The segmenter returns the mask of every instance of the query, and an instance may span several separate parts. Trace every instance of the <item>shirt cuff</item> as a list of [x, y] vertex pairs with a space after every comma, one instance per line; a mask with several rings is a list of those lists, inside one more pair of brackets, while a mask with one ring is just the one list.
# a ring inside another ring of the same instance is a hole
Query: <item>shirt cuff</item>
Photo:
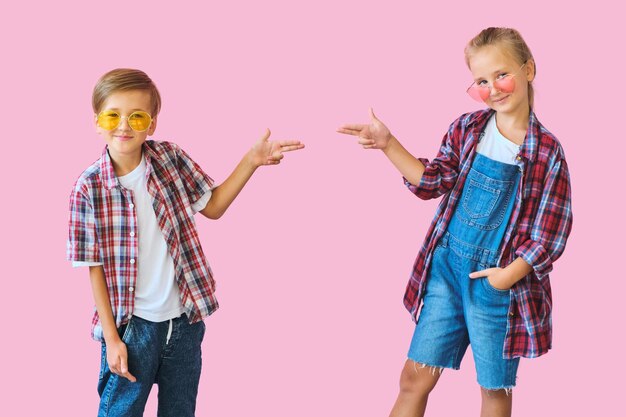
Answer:
[[192, 204], [192, 210], [194, 214], [204, 209], [209, 201], [212, 195], [212, 190], [208, 190], [199, 200]]
[[420, 179], [419, 184], [413, 184], [409, 181], [404, 176], [402, 177], [405, 185], [414, 194], [421, 198], [427, 198], [427, 194], [421, 192], [424, 191], [424, 183], [425, 179], [429, 174], [425, 171], [430, 163], [428, 159], [424, 158], [417, 158], [424, 165], [425, 169]]
[[91, 266], [100, 266], [104, 264], [101, 262], [89, 262], [77, 261], [73, 261], [72, 264], [72, 266], [76, 268], [76, 267]]
[[547, 276], [553, 270], [552, 261], [549, 254], [543, 245], [536, 241], [528, 238], [516, 251], [515, 254], [523, 259], [532, 267], [538, 279], [540, 280]]

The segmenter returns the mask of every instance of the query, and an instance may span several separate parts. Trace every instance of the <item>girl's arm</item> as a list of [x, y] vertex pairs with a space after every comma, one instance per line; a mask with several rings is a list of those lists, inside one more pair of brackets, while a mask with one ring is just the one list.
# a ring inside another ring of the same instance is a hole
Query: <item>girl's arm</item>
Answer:
[[358, 143], [362, 145], [364, 149], [381, 149], [389, 159], [405, 178], [406, 184], [412, 192], [422, 199], [436, 198], [450, 190], [456, 182], [458, 176], [459, 158], [458, 143], [454, 139], [460, 136], [461, 123], [459, 118], [444, 137], [439, 153], [432, 163], [425, 159], [418, 159], [408, 152], [389, 130], [374, 114], [372, 109], [370, 109], [371, 124], [347, 124], [340, 127], [337, 132], [359, 137]]
[[415, 185], [419, 184], [425, 167], [421, 162], [406, 150], [398, 140], [391, 133], [387, 126], [378, 119], [370, 107], [370, 114], [371, 120], [370, 124], [347, 124], [340, 127], [337, 132], [359, 137], [358, 143], [362, 145], [364, 149], [381, 149], [389, 159], [400, 172], [410, 183]]
[[425, 165], [404, 148], [402, 144], [392, 135], [384, 148], [381, 148], [383, 152], [405, 178], [413, 185], [419, 185], [425, 169]]
[[540, 280], [547, 276], [553, 268], [553, 264], [563, 253], [572, 225], [571, 194], [570, 178], [567, 164], [565, 159], [560, 159], [553, 164], [547, 174], [537, 216], [534, 221], [529, 238], [521, 243], [515, 252], [518, 257], [505, 268], [491, 268], [470, 274], [471, 279], [486, 276], [494, 287], [502, 289], [507, 289], [528, 274], [534, 271], [536, 277]]
[[92, 290], [98, 314], [103, 330], [106, 345], [107, 357], [107, 361], [112, 372], [126, 378], [131, 382], [135, 382], [136, 378], [128, 371], [127, 357], [128, 358], [126, 346], [119, 336], [117, 330], [111, 307], [104, 271], [102, 266], [90, 266], [89, 269]]
[[568, 166], [565, 158], [555, 158], [556, 160], [551, 166], [545, 178], [544, 186], [538, 210], [531, 229], [530, 235], [526, 241], [521, 242], [520, 246], [516, 249], [515, 254], [531, 265], [538, 279], [542, 279], [552, 271], [554, 262], [561, 256], [565, 248], [572, 226], [571, 187]]
[[271, 132], [268, 128], [265, 135], [248, 151], [232, 173], [223, 183], [212, 190], [211, 197], [205, 208], [200, 211], [205, 217], [212, 219], [217, 219], [222, 216], [240, 192], [259, 166], [268, 165], [278, 165], [283, 157], [283, 152], [298, 150], [304, 148], [304, 144], [298, 141], [293, 140], [287, 141], [268, 141]]

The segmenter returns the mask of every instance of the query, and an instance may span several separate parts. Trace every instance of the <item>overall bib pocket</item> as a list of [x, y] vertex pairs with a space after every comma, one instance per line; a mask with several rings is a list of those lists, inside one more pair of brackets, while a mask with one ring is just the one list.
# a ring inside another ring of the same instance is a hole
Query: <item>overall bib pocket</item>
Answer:
[[468, 176], [461, 199], [461, 210], [458, 210], [459, 214], [459, 218], [463, 223], [481, 230], [493, 230], [499, 227], [503, 220], [512, 194], [513, 185], [513, 181], [501, 180], [494, 179], [477, 171], [472, 168]]

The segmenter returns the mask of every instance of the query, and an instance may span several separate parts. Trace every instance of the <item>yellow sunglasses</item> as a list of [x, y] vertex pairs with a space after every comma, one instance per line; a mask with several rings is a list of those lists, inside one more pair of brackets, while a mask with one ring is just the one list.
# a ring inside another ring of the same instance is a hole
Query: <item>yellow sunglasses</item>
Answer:
[[147, 130], [150, 126], [153, 118], [147, 112], [141, 111], [135, 111], [126, 117], [122, 117], [117, 111], [111, 110], [106, 110], [99, 113], [97, 117], [97, 124], [102, 128], [109, 131], [117, 128], [121, 124], [122, 119], [126, 118], [129, 126], [134, 132], [142, 132]]

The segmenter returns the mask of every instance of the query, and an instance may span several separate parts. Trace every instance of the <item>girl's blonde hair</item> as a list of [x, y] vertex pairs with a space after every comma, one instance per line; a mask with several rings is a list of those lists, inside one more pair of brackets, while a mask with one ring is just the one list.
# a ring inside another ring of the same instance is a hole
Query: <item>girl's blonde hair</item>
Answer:
[[[495, 45], [504, 47], [506, 52], [510, 54], [521, 65], [525, 63], [529, 60], [532, 60], [534, 64], [534, 72], [536, 76], [536, 66], [531, 51], [519, 32], [511, 28], [490, 27], [483, 30], [470, 41], [465, 48], [465, 60], [469, 69], [469, 61], [473, 53], [484, 46]], [[528, 82], [528, 92], [529, 104], [532, 109], [534, 100], [534, 91], [532, 82]]]
[[92, 106], [95, 113], [99, 113], [104, 103], [109, 96], [115, 92], [119, 91], [142, 90], [149, 92], [151, 97], [151, 115], [153, 118], [158, 115], [161, 107], [161, 99], [160, 94], [156, 86], [146, 73], [137, 69], [119, 68], [105, 73], [98, 81], [93, 91], [92, 98]]

